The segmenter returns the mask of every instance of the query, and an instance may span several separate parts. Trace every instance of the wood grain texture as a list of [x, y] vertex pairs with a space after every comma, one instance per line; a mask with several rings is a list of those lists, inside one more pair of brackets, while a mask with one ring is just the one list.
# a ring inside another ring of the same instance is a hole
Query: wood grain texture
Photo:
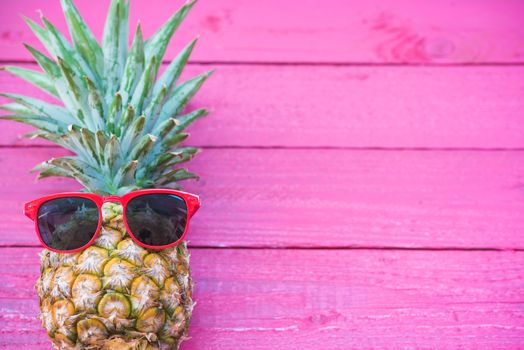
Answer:
[[[246, 0], [205, 0], [198, 4], [177, 35], [176, 43], [169, 48], [168, 57], [173, 57], [176, 51], [197, 34], [201, 34], [202, 44], [193, 57], [197, 61], [325, 62], [348, 63], [356, 62], [389, 63], [451, 63], [522, 62], [524, 57], [524, 22], [521, 15], [524, 11], [524, 2], [516, 0], [450, 1], [445, 2], [436, 0], [417, 2], [407, 0], [365, 1], [328, 0], [288, 1], [268, 0], [264, 1]], [[19, 0], [0, 2], [0, 50], [3, 59], [16, 60], [30, 58], [19, 42], [35, 43], [35, 39], [17, 14], [38, 18], [34, 10], [41, 9], [61, 30], [65, 28], [58, 1], [32, 0]], [[181, 5], [183, 1], [161, 0], [137, 0], [132, 3], [131, 24], [140, 20], [147, 37]], [[101, 36], [108, 1], [77, 0], [78, 7], [97, 36]]]
[[[429, 349], [514, 349], [524, 346], [523, 320], [524, 316], [524, 252], [454, 252], [302, 250], [298, 251], [256, 250], [224, 250], [192, 249], [192, 269], [195, 282], [195, 299], [197, 303], [190, 331], [191, 340], [183, 345], [182, 350], [199, 349]], [[0, 252], [0, 272], [3, 282], [0, 286], [0, 348], [5, 349], [49, 349], [48, 340], [37, 319], [38, 307], [33, 285], [38, 275], [37, 248], [2, 248]]]
[[[199, 182], [186, 182], [186, 189], [202, 195], [203, 207], [195, 217], [188, 238], [193, 245], [221, 247], [228, 246], [271, 247], [344, 247], [348, 246], [440, 248], [447, 247], [474, 248], [524, 248], [524, 183], [524, 152], [478, 152], [299, 150], [207, 149], [192, 162], [190, 169], [200, 174], [203, 180]], [[64, 153], [58, 148], [0, 149], [0, 240], [1, 245], [22, 244], [38, 244], [32, 224], [21, 212], [23, 201], [51, 193], [80, 188], [72, 181], [48, 179], [36, 184], [28, 171], [35, 163]]]
[[[213, 115], [191, 128], [190, 144], [207, 146], [189, 167], [204, 179], [185, 188], [202, 195], [203, 207], [194, 218], [189, 236], [197, 303], [188, 341], [181, 350], [241, 349], [524, 349], [524, 121], [524, 2], [518, 0], [436, 1], [387, 0], [383, 1], [307, 0], [302, 1], [204, 0], [195, 7], [168, 50], [169, 59], [198, 32], [202, 35], [186, 77], [211, 68], [219, 68], [190, 107], [211, 106]], [[38, 307], [33, 285], [38, 275], [37, 242], [31, 222], [21, 214], [22, 202], [46, 194], [80, 188], [73, 181], [56, 179], [35, 183], [28, 170], [41, 161], [65, 153], [41, 141], [20, 140], [19, 135], [30, 130], [18, 124], [2, 121], [0, 131], [0, 350], [50, 350], [49, 342], [37, 318]], [[56, 0], [0, 1], [0, 63], [30, 62], [20, 42], [36, 43], [18, 13], [36, 18], [35, 9], [40, 9], [63, 30], [65, 25]], [[182, 0], [132, 0], [131, 23], [140, 18], [146, 37], [180, 5]], [[74, 0], [99, 37], [108, 1]], [[0, 90], [43, 96], [34, 89], [0, 71]]]
[[[221, 146], [338, 147], [457, 148], [524, 148], [524, 67], [399, 67], [237, 66], [214, 66], [218, 69], [193, 101], [191, 107], [212, 107], [211, 115], [191, 128], [190, 143], [196, 145]], [[12, 122], [2, 122], [0, 130], [0, 145], [47, 144], [43, 141], [26, 141], [19, 137], [31, 128]], [[4, 72], [0, 72], [0, 91], [22, 93], [47, 99], [45, 95], [24, 82]], [[185, 75], [192, 76], [210, 68], [194, 64]]]

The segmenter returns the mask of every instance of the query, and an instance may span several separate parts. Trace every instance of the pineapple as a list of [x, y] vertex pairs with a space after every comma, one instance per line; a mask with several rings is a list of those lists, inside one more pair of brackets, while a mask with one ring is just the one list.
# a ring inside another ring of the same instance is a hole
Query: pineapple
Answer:
[[[178, 181], [198, 177], [179, 165], [192, 159], [198, 150], [191, 147], [181, 147], [180, 143], [188, 136], [184, 131], [188, 125], [207, 113], [203, 108], [185, 113], [185, 106], [212, 72], [207, 72], [181, 83], [177, 82], [196, 41], [186, 46], [157, 79], [157, 75], [168, 44], [174, 32], [195, 2], [186, 2], [152, 37], [144, 41], [138, 24], [132, 43], [128, 49], [128, 22], [129, 2], [125, 0], [112, 0], [104, 30], [102, 44], [98, 43], [71, 0], [60, 0], [71, 36], [71, 42], [42, 15], [42, 26], [27, 18], [27, 23], [48, 51], [47, 55], [30, 46], [25, 45], [44, 72], [11, 66], [2, 68], [33, 84], [61, 102], [54, 104], [17, 94], [0, 94], [13, 101], [1, 107], [9, 113], [1, 118], [26, 123], [38, 129], [26, 136], [44, 138], [69, 150], [72, 155], [48, 160], [36, 166], [40, 178], [58, 176], [76, 179], [88, 191], [104, 195], [120, 195], [136, 189], [162, 187], [178, 188]], [[94, 245], [78, 253], [62, 254], [44, 250], [41, 254], [41, 274], [36, 287], [40, 302], [42, 324], [57, 349], [177, 349], [187, 333], [193, 306], [188, 250], [185, 243], [163, 250], [144, 249], [131, 240], [124, 227], [120, 203], [105, 203], [103, 209], [103, 228]]]

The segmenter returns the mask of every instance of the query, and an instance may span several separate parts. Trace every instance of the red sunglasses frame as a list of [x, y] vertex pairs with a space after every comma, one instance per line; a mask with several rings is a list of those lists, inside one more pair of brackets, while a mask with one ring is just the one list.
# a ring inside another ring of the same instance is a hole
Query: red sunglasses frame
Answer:
[[[122, 196], [102, 196], [94, 193], [74, 192], [66, 192], [45, 196], [26, 203], [24, 206], [24, 214], [35, 222], [35, 229], [38, 237], [42, 245], [48, 250], [59, 253], [73, 253], [81, 251], [93, 244], [100, 232], [103, 220], [102, 211], [103, 204], [107, 202], [118, 202], [122, 205], [123, 215], [122, 215], [125, 227], [128, 233], [135, 243], [145, 248], [157, 250], [163, 249], [177, 245], [185, 238], [189, 227], [189, 220], [201, 206], [201, 202], [198, 195], [176, 190], [166, 189], [146, 189], [130, 192]], [[68, 250], [57, 250], [50, 247], [43, 241], [38, 225], [37, 217], [40, 206], [47, 201], [66, 197], [85, 198], [93, 201], [97, 206], [99, 214], [98, 228], [89, 242], [83, 246], [79, 248]], [[159, 246], [153, 246], [142, 243], [133, 234], [128, 225], [126, 217], [126, 209], [129, 201], [139, 196], [148, 194], [168, 194], [175, 195], [183, 199], [187, 207], [186, 227], [180, 239], [170, 244]]]

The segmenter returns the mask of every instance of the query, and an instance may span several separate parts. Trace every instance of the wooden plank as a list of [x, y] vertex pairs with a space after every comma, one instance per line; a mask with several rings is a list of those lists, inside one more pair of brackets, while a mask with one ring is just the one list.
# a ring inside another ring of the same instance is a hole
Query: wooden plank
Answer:
[[[522, 319], [524, 315], [524, 252], [506, 252], [348, 251], [344, 250], [223, 250], [192, 249], [192, 269], [195, 282], [195, 299], [197, 303], [190, 331], [191, 339], [182, 349], [318, 349], [320, 341], [323, 349], [371, 348], [376, 349], [520, 349], [524, 343]], [[3, 282], [0, 287], [1, 348], [13, 350], [17, 348], [49, 349], [48, 342], [37, 319], [38, 307], [33, 286], [38, 274], [37, 249], [31, 248], [0, 249], [0, 272]]]
[[[176, 43], [169, 48], [168, 57], [173, 57], [178, 49], [197, 34], [201, 34], [201, 44], [194, 57], [198, 61], [327, 62], [418, 63], [433, 63], [522, 62], [524, 55], [524, 23], [521, 16], [524, 11], [524, 3], [518, 0], [502, 1], [493, 0], [444, 2], [436, 0], [417, 2], [406, 0], [385, 0], [378, 3], [362, 0], [355, 1], [335, 0], [283, 1], [273, 0], [260, 1], [250, 0], [206, 0], [197, 5], [178, 35]], [[61, 30], [65, 29], [58, 2], [39, 0], [18, 0], [0, 3], [0, 51], [3, 59], [16, 60], [30, 58], [21, 45], [21, 41], [35, 44], [35, 39], [17, 14], [23, 14], [37, 19], [38, 15], [34, 10], [41, 9]], [[148, 37], [183, 1], [161, 0], [137, 0], [132, 3], [131, 22], [133, 26], [139, 18]], [[97, 36], [101, 36], [108, 1], [76, 0], [78, 7]]]
[[[446, 68], [398, 67], [324, 67], [226, 66], [222, 65], [194, 100], [192, 107], [206, 106], [212, 109], [211, 116], [197, 123], [191, 130], [190, 144], [215, 146], [350, 147], [453, 148], [524, 148], [524, 67], [450, 67]], [[46, 144], [42, 141], [22, 141], [19, 136], [31, 129], [13, 122], [2, 122], [0, 130], [0, 145]], [[4, 72], [0, 74], [0, 91], [23, 93], [45, 98], [44, 94]], [[197, 65], [190, 68], [186, 75], [191, 76], [210, 68]]]
[[[202, 176], [201, 182], [187, 182], [186, 189], [203, 195], [203, 208], [195, 217], [188, 238], [193, 245], [223, 247], [228, 246], [271, 247], [343, 247], [347, 246], [398, 247], [524, 248], [524, 193], [522, 182], [524, 171], [524, 152], [474, 152], [305, 150], [206, 149], [189, 167]], [[57, 149], [42, 148], [26, 149], [0, 149], [0, 241], [3, 245], [38, 244], [31, 223], [21, 212], [23, 201], [59, 191], [79, 189], [78, 185], [66, 180], [45, 180], [36, 184], [28, 171], [35, 163], [64, 153]]]

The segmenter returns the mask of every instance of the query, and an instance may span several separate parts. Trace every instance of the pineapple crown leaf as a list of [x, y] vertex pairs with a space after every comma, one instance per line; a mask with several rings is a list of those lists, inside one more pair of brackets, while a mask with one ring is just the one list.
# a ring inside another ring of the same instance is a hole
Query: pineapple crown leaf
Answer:
[[1, 69], [7, 71], [16, 76], [36, 86], [50, 95], [54, 97], [58, 97], [58, 93], [55, 88], [54, 84], [53, 79], [46, 74], [36, 71], [20, 67], [12, 66], [7, 66]]
[[28, 82], [62, 103], [56, 104], [17, 94], [4, 93], [0, 95], [12, 101], [0, 107], [8, 113], [0, 118], [28, 124], [38, 129], [24, 136], [32, 138], [39, 137], [55, 143], [74, 153], [70, 156], [50, 159], [34, 168], [41, 178], [56, 176], [74, 178], [90, 191], [107, 194], [117, 194], [130, 189], [161, 186], [179, 187], [177, 181], [198, 177], [187, 170], [175, 167], [190, 160], [198, 153], [195, 147], [178, 147], [188, 136], [184, 131], [191, 123], [208, 114], [204, 108], [185, 112], [188, 104], [213, 71], [206, 72], [179, 84], [179, 80], [197, 41], [193, 40], [172, 60], [160, 76], [159, 70], [171, 38], [196, 2], [188, 1], [176, 12], [148, 39], [144, 40], [139, 22], [130, 47], [128, 47], [129, 17], [130, 2], [126, 0], [111, 0], [101, 42], [99, 43], [71, 0], [60, 0], [68, 28], [70, 41], [44, 16], [40, 14], [41, 24], [24, 17], [27, 24], [46, 49], [48, 56], [28, 44], [24, 45], [43, 71], [37, 71], [21, 67], [7, 66], [2, 69]]

